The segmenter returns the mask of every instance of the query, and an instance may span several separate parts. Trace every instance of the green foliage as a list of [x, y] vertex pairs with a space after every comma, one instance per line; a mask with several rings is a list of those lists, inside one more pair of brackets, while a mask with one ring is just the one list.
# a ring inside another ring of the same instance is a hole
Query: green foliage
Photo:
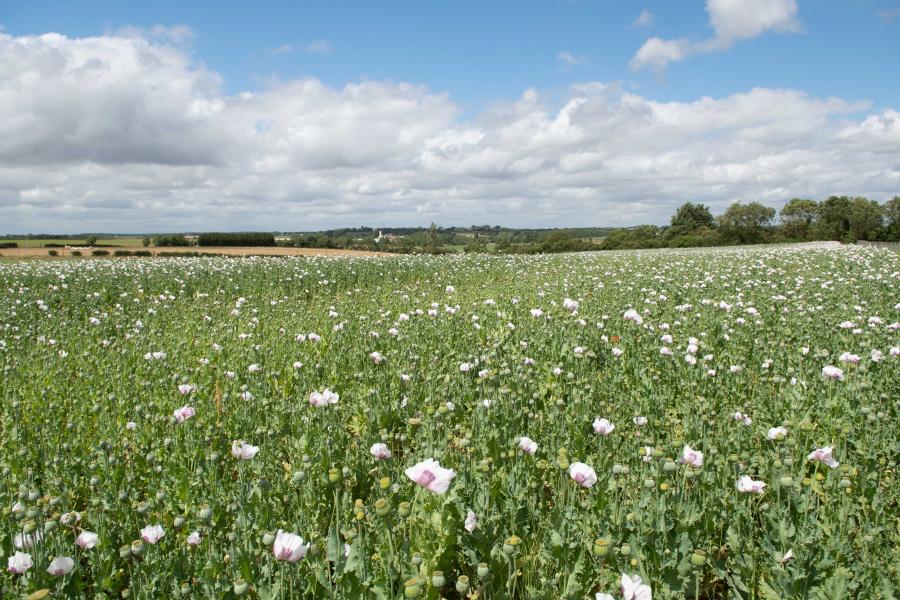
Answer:
[[732, 243], [747, 244], [759, 243], [763, 241], [766, 229], [771, 223], [775, 216], [775, 210], [756, 202], [745, 204], [737, 202], [732, 204], [719, 219], [720, 234], [724, 240]]
[[[343, 259], [163, 257], [149, 261], [25, 261], [0, 264], [3, 376], [0, 403], [0, 539], [6, 560], [20, 542], [35, 564], [25, 576], [0, 571], [4, 599], [51, 589], [53, 598], [233, 598], [237, 589], [247, 598], [400, 598], [418, 590], [422, 599], [544, 600], [593, 598], [597, 592], [617, 594], [621, 573], [643, 576], [658, 600], [689, 598], [890, 598], [897, 595], [900, 496], [897, 386], [900, 358], [893, 355], [898, 254], [847, 245], [831, 249], [753, 248], [494, 257], [471, 255]], [[403, 471], [428, 457], [457, 472], [446, 494], [434, 495], [411, 481]], [[298, 563], [277, 561], [271, 543], [278, 529], [298, 533], [311, 547]], [[565, 468], [576, 460], [594, 467], [598, 482], [589, 489], [575, 485]], [[51, 577], [46, 569], [53, 556], [73, 556], [77, 567], [66, 577]], [[743, 474], [768, 484], [761, 495], [739, 493], [734, 484]], [[309, 393], [329, 388], [341, 394], [338, 403], [313, 408]], [[700, 469], [677, 462], [685, 444], [706, 454]], [[836, 468], [807, 460], [810, 451], [833, 445]], [[251, 461], [231, 456], [234, 439], [260, 446]], [[84, 530], [98, 533], [101, 542], [93, 549], [77, 549], [74, 538]], [[139, 542], [142, 528], [159, 523], [166, 533], [159, 543]], [[593, 432], [594, 418], [607, 418], [617, 427], [606, 437]], [[373, 443], [386, 443], [393, 456], [377, 461], [369, 452]], [[518, 449], [521, 435], [539, 444], [533, 456]], [[187, 404], [197, 413], [182, 423], [172, 413]], [[821, 376], [828, 364], [842, 368], [842, 381]], [[631, 307], [640, 312], [642, 325], [622, 318]], [[469, 509], [477, 515], [477, 529], [464, 529]], [[780, 440], [766, 437], [771, 426], [788, 430]], [[202, 539], [195, 549], [185, 541], [196, 530]]]
[[249, 247], [271, 247], [275, 246], [275, 238], [272, 233], [258, 232], [212, 232], [200, 234], [198, 241], [198, 246], [226, 246]]
[[157, 247], [186, 247], [190, 246], [190, 242], [182, 235], [172, 234], [170, 235], [160, 235], [154, 238], [153, 245]]

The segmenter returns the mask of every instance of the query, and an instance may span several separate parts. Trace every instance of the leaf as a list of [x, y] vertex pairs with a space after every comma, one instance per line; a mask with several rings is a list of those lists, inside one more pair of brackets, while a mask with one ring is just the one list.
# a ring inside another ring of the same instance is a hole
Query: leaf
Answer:
[[576, 561], [567, 579], [565, 593], [568, 598], [579, 593], [582, 589], [582, 585], [584, 578], [581, 577], [584, 569], [584, 554], [582, 551]]

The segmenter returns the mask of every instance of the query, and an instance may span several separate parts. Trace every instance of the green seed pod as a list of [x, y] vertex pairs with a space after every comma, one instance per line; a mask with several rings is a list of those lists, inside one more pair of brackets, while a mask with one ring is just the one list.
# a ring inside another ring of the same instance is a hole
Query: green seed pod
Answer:
[[132, 554], [131, 550], [131, 546], [126, 544], [119, 548], [119, 554], [120, 558], [125, 559], [129, 558]]
[[379, 498], [375, 503], [375, 509], [376, 515], [381, 516], [385, 516], [389, 514], [391, 509], [390, 504], [388, 500], [384, 498]]
[[336, 468], [330, 468], [328, 471], [328, 481], [333, 484], [336, 484], [340, 482], [342, 478], [342, 474], [340, 470]]
[[627, 544], [622, 544], [620, 548], [620, 554], [624, 556], [630, 556], [632, 552], [632, 549], [630, 545], [626, 543]]
[[607, 555], [609, 551], [609, 540], [603, 538], [599, 538], [594, 541], [593, 551], [596, 556], [602, 557]]
[[784, 476], [779, 479], [779, 485], [782, 487], [789, 487], [793, 486], [794, 481], [792, 477], [788, 476]]
[[54, 531], [59, 528], [59, 523], [55, 520], [49, 520], [44, 523], [44, 530], [46, 533], [50, 533]]
[[479, 563], [477, 569], [477, 573], [479, 577], [483, 579], [489, 575], [490, 571], [489, 566], [485, 563]]
[[410, 599], [415, 599], [420, 597], [422, 591], [419, 582], [418, 578], [413, 578], [404, 583], [404, 592], [405, 598]]
[[234, 581], [232, 590], [233, 590], [234, 595], [240, 597], [247, 593], [249, 587], [247, 583], [244, 579], [240, 578]]
[[422, 562], [422, 557], [418, 552], [413, 554], [411, 560], [414, 566], [418, 567]]
[[675, 462], [670, 460], [668, 460], [664, 462], [663, 467], [664, 472], [668, 473], [673, 472], [677, 470], [677, 466]]
[[690, 560], [691, 564], [697, 567], [703, 566], [706, 562], [706, 556], [705, 552], [701, 549], [695, 549], [691, 555]]
[[131, 554], [135, 556], [142, 556], [145, 550], [145, 546], [141, 540], [136, 540], [131, 542], [130, 549]]
[[37, 526], [35, 520], [29, 520], [24, 523], [23, 530], [24, 534], [31, 534], [36, 530]]
[[643, 484], [644, 488], [651, 489], [655, 488], [656, 486], [656, 481], [653, 479], [649, 479], [649, 478], [644, 480]]
[[432, 575], [431, 581], [431, 585], [436, 588], [443, 588], [446, 582], [444, 575], [442, 571], [434, 571]]
[[404, 501], [399, 504], [398, 513], [400, 517], [405, 518], [409, 516], [410, 512], [410, 508], [411, 506], [409, 502]]
[[212, 516], [212, 511], [208, 505], [204, 504], [200, 509], [198, 513], [199, 518], [204, 521], [209, 521]]
[[274, 542], [275, 536], [267, 532], [262, 535], [261, 541], [264, 546], [271, 546]]
[[455, 586], [457, 591], [461, 594], [466, 594], [469, 589], [469, 580], [467, 576], [461, 575], [458, 579]]
[[177, 529], [181, 528], [184, 524], [185, 520], [183, 517], [179, 516], [180, 517], [176, 517], [173, 521], [173, 526]]

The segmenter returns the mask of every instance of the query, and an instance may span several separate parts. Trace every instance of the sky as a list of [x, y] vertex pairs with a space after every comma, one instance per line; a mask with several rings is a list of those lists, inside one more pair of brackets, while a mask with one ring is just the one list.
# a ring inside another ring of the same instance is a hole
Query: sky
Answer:
[[677, 206], [686, 201], [706, 203], [717, 214], [734, 201], [759, 201], [778, 208], [791, 198], [863, 195], [882, 201], [900, 193], [900, 0], [622, 0], [314, 2], [57, 2], [34, 0], [0, 6], [0, 233], [96, 231], [138, 233], [214, 230], [310, 230], [336, 227], [494, 224], [522, 227], [665, 225]]

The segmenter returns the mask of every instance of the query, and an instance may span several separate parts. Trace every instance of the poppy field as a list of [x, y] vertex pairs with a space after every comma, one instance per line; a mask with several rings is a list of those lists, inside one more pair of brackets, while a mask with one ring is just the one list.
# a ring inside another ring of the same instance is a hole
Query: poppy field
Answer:
[[548, 256], [177, 258], [35, 261], [0, 264], [0, 598], [203, 598], [446, 599], [894, 598], [900, 577], [898, 404], [900, 400], [900, 255], [871, 247], [788, 247], [600, 253]]

